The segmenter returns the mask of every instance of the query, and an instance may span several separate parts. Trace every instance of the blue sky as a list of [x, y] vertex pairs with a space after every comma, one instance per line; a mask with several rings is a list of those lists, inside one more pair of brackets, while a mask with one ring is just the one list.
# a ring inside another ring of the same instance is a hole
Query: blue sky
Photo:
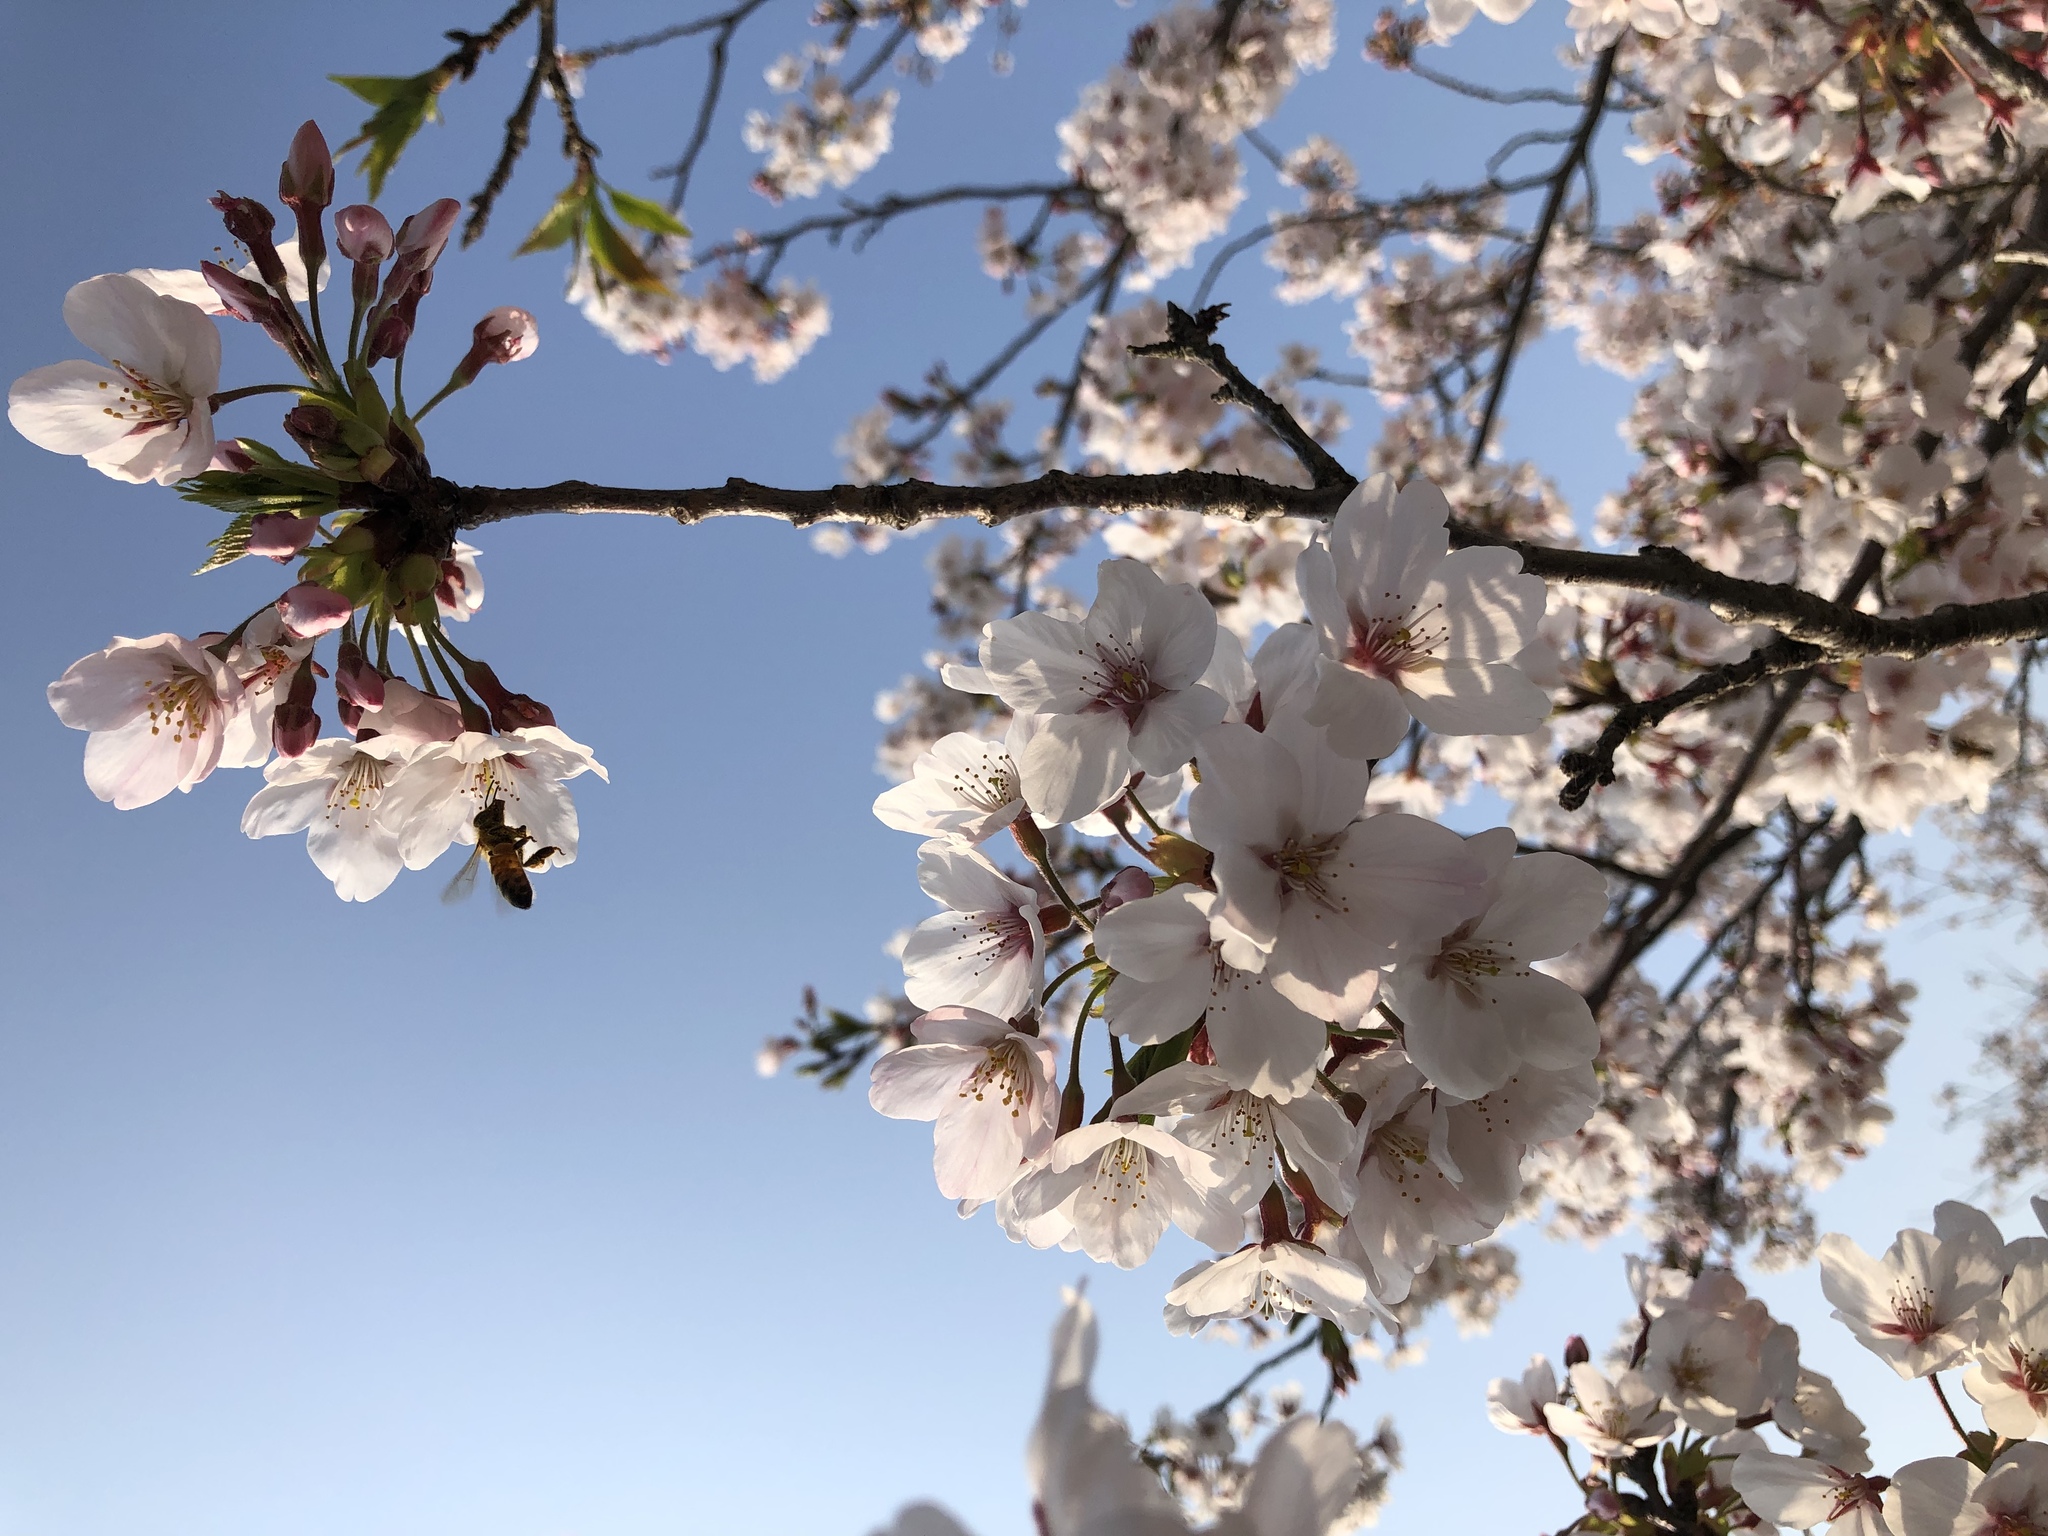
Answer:
[[[535, 518], [481, 538], [490, 599], [462, 639], [599, 751], [613, 782], [578, 781], [583, 853], [524, 916], [439, 904], [440, 875], [412, 876], [367, 908], [338, 904], [291, 839], [249, 844], [236, 829], [254, 775], [225, 775], [137, 814], [94, 802], [43, 686], [111, 634], [224, 627], [273, 594], [279, 573], [255, 562], [190, 580], [213, 515], [0, 436], [10, 590], [0, 613], [0, 689], [10, 753], [0, 827], [0, 1534], [588, 1536], [741, 1529], [767, 1536], [860, 1536], [912, 1496], [943, 1498], [987, 1536], [1029, 1529], [1020, 1457], [1059, 1291], [1084, 1263], [1011, 1246], [987, 1220], [961, 1225], [930, 1187], [928, 1132], [751, 1066], [806, 984], [849, 1006], [894, 978], [883, 941], [922, 914], [909, 841], [872, 822], [873, 697], [927, 647], [925, 542], [834, 562], [781, 526]], [[98, 271], [193, 264], [224, 242], [204, 197], [218, 187], [267, 196], [291, 130], [314, 114], [338, 143], [359, 110], [322, 76], [415, 69], [439, 54], [438, 30], [486, 19], [446, 5], [154, 8], [83, 2], [0, 12], [4, 197], [17, 237], [0, 249], [0, 373], [75, 355], [57, 310], [66, 286]], [[804, 249], [784, 269], [818, 276], [835, 300], [832, 336], [778, 385], [622, 356], [560, 303], [557, 260], [506, 258], [563, 178], [545, 124], [486, 244], [444, 262], [414, 352], [453, 360], [483, 309], [513, 301], [540, 316], [542, 349], [442, 409], [430, 444], [439, 473], [482, 483], [829, 483], [833, 438], [884, 382], [912, 383], [935, 355], [971, 366], [1002, 342], [1014, 315], [973, 265], [971, 207], [886, 232], [863, 254]], [[1524, 1241], [1525, 1288], [1491, 1340], [1439, 1336], [1427, 1368], [1367, 1378], [1342, 1411], [1362, 1425], [1394, 1412], [1412, 1453], [1383, 1528], [1399, 1534], [1493, 1516], [1508, 1530], [1563, 1523], [1569, 1502], [1529, 1502], [1540, 1448], [1483, 1437], [1483, 1382], [1576, 1329], [1600, 1336], [1620, 1310], [1619, 1249], [1593, 1254]], [[1025, 13], [1012, 76], [990, 76], [985, 37], [930, 90], [907, 85], [895, 152], [859, 192], [1049, 172], [1054, 121], [1118, 50], [1135, 14], [1090, 0], [1043, 0]], [[1967, 1182], [1967, 1146], [1940, 1137], [1929, 1095], [1988, 1006], [1953, 979], [1995, 936], [1908, 938], [1929, 1032], [1901, 1058], [1900, 1134], [1820, 1204], [1868, 1246]], [[1318, 127], [1354, 146], [1371, 189], [1453, 179], [1523, 120], [1440, 99], [1359, 62], [1364, 9], [1346, 13], [1337, 59], [1272, 131], [1285, 144]], [[1107, 1332], [1100, 1395], [1142, 1421], [1159, 1401], [1200, 1404], [1243, 1368], [1235, 1351], [1163, 1334], [1158, 1297], [1190, 1253], [1176, 1237], [1146, 1271], [1089, 1270]], [[1629, 391], [1548, 341], [1517, 376], [1504, 442], [1542, 455], [1582, 515], [1626, 470], [1613, 429]], [[609, 176], [629, 187], [682, 143], [703, 59], [685, 45], [598, 71], [586, 109]], [[459, 92], [386, 189], [394, 215], [479, 182], [526, 53], [522, 39]], [[1313, 338], [1341, 363], [1341, 309], [1284, 313], [1244, 263], [1227, 341], [1258, 372], [1282, 339]], [[783, 218], [743, 190], [748, 163], [733, 118], [718, 127], [688, 215], [704, 231]], [[1544, 70], [1563, 32], [1535, 19], [1513, 34], [1474, 30], [1450, 62], [1497, 79]], [[1797, 1276], [1769, 1292], [1843, 1377], [1870, 1381]], [[581, 46], [676, 18], [654, 4], [566, 6], [565, 42]], [[735, 54], [737, 99], [761, 102], [760, 67], [804, 36], [795, 7]], [[266, 342], [231, 335], [227, 382], [277, 377]], [[1896, 1421], [1901, 1456], [1935, 1427], [1917, 1400]], [[249, 403], [228, 425], [277, 438], [274, 413]], [[1609, 149], [1608, 196], [1645, 183]], [[1469, 1476], [1473, 1437], [1501, 1472], [1480, 1486]], [[1251, 211], [1287, 202], [1255, 176]]]

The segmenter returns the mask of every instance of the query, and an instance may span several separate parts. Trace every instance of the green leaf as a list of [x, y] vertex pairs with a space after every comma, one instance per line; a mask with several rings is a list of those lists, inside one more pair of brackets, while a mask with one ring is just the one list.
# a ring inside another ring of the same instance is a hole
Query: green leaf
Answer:
[[211, 553], [194, 574], [204, 574], [233, 562], [245, 554], [256, 514], [253, 510], [236, 514], [224, 531], [209, 542]]
[[592, 201], [585, 224], [585, 236], [594, 262], [606, 273], [636, 290], [655, 293], [668, 292], [666, 284], [648, 268], [641, 256]]
[[517, 256], [557, 248], [576, 237], [590, 210], [590, 189], [579, 179], [561, 192], [552, 206], [513, 254]]
[[655, 202], [623, 191], [615, 187], [606, 186], [614, 213], [622, 223], [650, 233], [678, 238], [688, 238], [692, 232], [673, 213]]
[[179, 496], [229, 513], [235, 517], [270, 512], [288, 512], [305, 516], [323, 516], [337, 509], [340, 484], [323, 476], [314, 483], [292, 483], [264, 472], [217, 471], [210, 470], [177, 483]]
[[407, 145], [425, 123], [437, 116], [436, 100], [447, 79], [438, 68], [412, 77], [333, 76], [329, 77], [378, 109], [344, 149], [368, 143], [359, 170], [367, 177], [371, 199], [380, 195], [385, 180]]

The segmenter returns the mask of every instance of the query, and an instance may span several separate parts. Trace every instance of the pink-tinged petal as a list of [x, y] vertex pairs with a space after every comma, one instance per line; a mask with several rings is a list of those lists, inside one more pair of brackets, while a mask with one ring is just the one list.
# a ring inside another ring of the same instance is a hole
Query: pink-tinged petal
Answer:
[[62, 306], [67, 325], [83, 344], [111, 361], [166, 387], [175, 387], [192, 396], [209, 395], [218, 386], [220, 347], [218, 326], [197, 306], [153, 292], [147, 285], [125, 274], [106, 274], [72, 286]]
[[1509, 1021], [1492, 997], [1476, 995], [1450, 982], [1410, 973], [1421, 969], [1421, 962], [1407, 962], [1395, 972], [1390, 985], [1391, 1004], [1407, 1026], [1404, 1042], [1410, 1058], [1431, 1082], [1457, 1098], [1476, 1099], [1505, 1083], [1522, 1061], [1510, 1039]]
[[1829, 1469], [1816, 1461], [1773, 1454], [1767, 1451], [1750, 1450], [1736, 1457], [1729, 1478], [1750, 1509], [1767, 1521], [1805, 1530], [1828, 1522], [1833, 1505], [1836, 1482]]
[[1515, 857], [1497, 877], [1493, 903], [1477, 925], [1474, 935], [1511, 940], [1518, 961], [1543, 960], [1562, 954], [1587, 938], [1605, 917], [1608, 898], [1606, 877], [1587, 862], [1565, 854], [1545, 852]]
[[1197, 684], [1147, 703], [1129, 739], [1129, 754], [1137, 766], [1150, 776], [1163, 777], [1174, 773], [1192, 757], [1202, 734], [1222, 722], [1227, 709], [1223, 697]]
[[1538, 1067], [1556, 1071], [1593, 1059], [1600, 1044], [1598, 1027], [1584, 998], [1565, 982], [1537, 971], [1511, 978], [1504, 977], [1495, 985], [1501, 1011], [1511, 1016], [1511, 1039], [1520, 1058]]
[[931, 1044], [908, 1046], [879, 1057], [871, 1070], [870, 1103], [877, 1112], [894, 1119], [934, 1120], [957, 1097], [963, 1082], [986, 1053], [982, 1050], [954, 1045]]
[[1341, 863], [1332, 863], [1332, 885], [1340, 890], [1349, 908], [1350, 925], [1360, 933], [1388, 934], [1390, 944], [1406, 944], [1440, 939], [1481, 908], [1486, 884], [1486, 867], [1464, 848], [1463, 839], [1440, 824], [1404, 813], [1387, 813], [1359, 822], [1346, 836]]
[[1400, 745], [1412, 720], [1402, 693], [1392, 683], [1324, 658], [1318, 665], [1314, 695], [1303, 718], [1307, 723], [1325, 728], [1330, 749], [1345, 758], [1377, 760], [1391, 755]]
[[1421, 600], [1424, 610], [1438, 608], [1449, 633], [1439, 654], [1448, 658], [1483, 662], [1508, 661], [1532, 642], [1546, 607], [1547, 589], [1541, 578], [1523, 573], [1521, 556], [1513, 550], [1491, 547], [1454, 550], [1444, 560]]
[[1078, 711], [1088, 705], [1092, 698], [1083, 685], [1098, 668], [1099, 658], [1080, 625], [1035, 611], [991, 624], [982, 642], [981, 659], [988, 684], [1016, 712], [1031, 713]]
[[314, 777], [286, 783], [272, 783], [256, 793], [245, 808], [241, 822], [241, 829], [250, 839], [303, 832], [325, 812], [333, 781], [325, 777]]
[[993, 1199], [1022, 1172], [1023, 1145], [1020, 1133], [1022, 1106], [1015, 1113], [992, 1098], [978, 1102], [955, 1093], [953, 1101], [939, 1111], [934, 1138], [934, 1172], [940, 1194], [952, 1199]]
[[91, 733], [84, 753], [84, 773], [88, 786], [98, 798], [124, 810], [152, 804], [175, 789], [186, 790], [208, 774], [219, 752], [219, 731], [215, 729], [171, 742], [153, 729], [146, 715], [118, 729]]
[[1096, 952], [1121, 975], [1143, 982], [1162, 982], [1194, 966], [1208, 967], [1211, 895], [1184, 886], [1124, 904], [1099, 919], [1093, 937]]
[[1306, 547], [1297, 558], [1296, 582], [1308, 619], [1308, 627], [1328, 655], [1340, 655], [1349, 646], [1350, 616], [1341, 590], [1336, 566], [1328, 549], [1319, 542]]
[[1219, 974], [1207, 1008], [1206, 1028], [1217, 1068], [1232, 1085], [1277, 1101], [1288, 1101], [1311, 1090], [1317, 1068], [1328, 1048], [1328, 1025], [1297, 1007], [1262, 975], [1231, 968]]
[[1043, 715], [1016, 758], [1026, 803], [1038, 817], [1053, 823], [1071, 822], [1100, 808], [1121, 792], [1135, 768], [1130, 749], [1130, 730], [1121, 715], [1105, 710], [1083, 714]]
[[[1323, 1536], [1346, 1507], [1358, 1486], [1360, 1462], [1354, 1438], [1346, 1427], [1301, 1415], [1274, 1432], [1260, 1449], [1244, 1499], [1244, 1512], [1257, 1536]], [[1332, 1265], [1318, 1266], [1304, 1283], [1316, 1290]], [[1354, 1304], [1365, 1300], [1365, 1285], [1361, 1275]], [[1286, 1281], [1291, 1272], [1275, 1267], [1276, 1277]]]
[[1512, 664], [1451, 660], [1403, 672], [1399, 685], [1407, 710], [1428, 729], [1444, 735], [1523, 735], [1540, 728], [1551, 712], [1549, 695]]
[[1213, 605], [1203, 593], [1187, 583], [1161, 583], [1150, 599], [1142, 636], [1137, 637], [1153, 684], [1171, 691], [1194, 685], [1211, 665], [1215, 655], [1219, 630]]
[[983, 1050], [1014, 1034], [1006, 1020], [972, 1008], [951, 1006], [935, 1008], [920, 1016], [912, 1025], [913, 1038], [921, 1045], [948, 1045]]
[[295, 585], [278, 598], [275, 607], [292, 634], [301, 639], [310, 639], [340, 628], [353, 613], [354, 605], [351, 599], [332, 589], [315, 583], [306, 582]]
[[128, 382], [121, 374], [95, 363], [75, 359], [39, 368], [17, 379], [9, 390], [8, 420], [23, 437], [46, 450], [65, 454], [88, 455], [100, 453], [127, 437], [133, 423], [109, 410]]
[[[1142, 655], [1146, 650], [1148, 617], [1167, 589], [1166, 583], [1149, 566], [1130, 558], [1105, 560], [1098, 565], [1098, 592], [1083, 626], [1089, 648], [1103, 644], [1123, 645]], [[1195, 594], [1205, 609], [1213, 613], [1206, 600]]]
[[320, 872], [332, 882], [338, 899], [350, 902], [366, 902], [383, 893], [393, 883], [402, 866], [395, 834], [380, 825], [349, 824], [326, 818], [315, 820], [308, 829], [308, 854]]
[[1377, 475], [1353, 492], [1334, 519], [1329, 536], [1341, 592], [1353, 613], [1370, 618], [1400, 618], [1413, 609], [1449, 547], [1447, 503], [1434, 485], [1418, 476], [1393, 496], [1390, 478]]
[[1105, 1021], [1112, 1032], [1137, 1044], [1151, 1044], [1171, 1038], [1192, 1027], [1200, 1019], [1210, 999], [1209, 965], [1205, 957], [1201, 962], [1187, 964], [1176, 975], [1150, 983], [1120, 974], [1111, 984], [1105, 996]]

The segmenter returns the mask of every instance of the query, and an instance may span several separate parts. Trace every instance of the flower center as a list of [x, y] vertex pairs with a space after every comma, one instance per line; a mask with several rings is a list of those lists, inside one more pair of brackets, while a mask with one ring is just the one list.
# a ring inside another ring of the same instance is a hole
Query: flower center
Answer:
[[[192, 403], [189, 396], [160, 384], [116, 359], [111, 364], [129, 382], [111, 395], [111, 403], [102, 407], [104, 413], [131, 423], [131, 434], [178, 426], [190, 416]], [[105, 391], [109, 386], [103, 379], [98, 386]]]
[[253, 672], [242, 675], [240, 679], [246, 691], [259, 692], [270, 688], [278, 677], [296, 664], [287, 650], [274, 644], [258, 648], [261, 662]]
[[1934, 1298], [1930, 1289], [1922, 1285], [1902, 1284], [1894, 1289], [1891, 1299], [1892, 1321], [1876, 1325], [1874, 1332], [1904, 1338], [1916, 1343], [1923, 1343], [1941, 1330], [1935, 1316]]
[[1117, 711], [1133, 726], [1146, 704], [1163, 695], [1165, 691], [1150, 678], [1149, 668], [1143, 658], [1121, 641], [1109, 641], [1096, 646], [1097, 665], [1080, 686], [1103, 707]]
[[1149, 1153], [1146, 1148], [1126, 1138], [1119, 1138], [1100, 1154], [1095, 1176], [1090, 1185], [1097, 1198], [1113, 1205], [1129, 1205], [1134, 1209], [1148, 1197]]
[[1352, 619], [1350, 641], [1343, 661], [1354, 669], [1388, 681], [1398, 682], [1403, 673], [1415, 670], [1433, 660], [1435, 651], [1447, 641], [1449, 632], [1439, 605], [1401, 619]]
[[1291, 837], [1278, 849], [1263, 854], [1263, 861], [1279, 875], [1287, 891], [1303, 893], [1319, 904], [1337, 911], [1348, 911], [1348, 903], [1332, 893], [1329, 884], [1329, 867], [1340, 853], [1342, 833], [1314, 840]]
[[1389, 1163], [1405, 1163], [1418, 1167], [1428, 1161], [1429, 1153], [1426, 1139], [1404, 1121], [1394, 1121], [1380, 1128], [1372, 1137], [1372, 1151]]
[[372, 812], [385, 786], [385, 763], [364, 753], [354, 754], [330, 791], [327, 800], [327, 813], [330, 818], [336, 818], [343, 812]]
[[168, 677], [146, 685], [147, 710], [152, 737], [168, 729], [174, 742], [197, 739], [214, 723], [220, 712], [220, 702], [209, 680], [187, 666], [175, 663]]
[[1031, 1095], [1030, 1079], [1025, 1069], [1024, 1048], [1015, 1039], [1007, 1039], [991, 1047], [960, 1088], [958, 1097], [984, 1102], [989, 1095], [994, 1095], [1002, 1105], [1008, 1106], [1011, 1117], [1018, 1118]]
[[1003, 809], [1020, 797], [1015, 766], [1006, 754], [984, 759], [973, 767], [956, 771], [951, 781], [951, 789], [962, 800], [978, 809], [992, 813]]
[[1513, 957], [1513, 941], [1496, 938], [1474, 941], [1471, 936], [1479, 919], [1472, 919], [1447, 938], [1438, 953], [1426, 962], [1425, 973], [1431, 980], [1448, 981], [1475, 998], [1481, 995], [1484, 983], [1502, 976], [1523, 973]]

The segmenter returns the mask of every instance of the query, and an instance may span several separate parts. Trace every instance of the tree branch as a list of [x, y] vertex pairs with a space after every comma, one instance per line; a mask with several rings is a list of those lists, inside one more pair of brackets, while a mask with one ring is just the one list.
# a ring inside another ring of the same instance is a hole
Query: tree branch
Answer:
[[1570, 146], [1553, 172], [1551, 185], [1526, 257], [1522, 283], [1503, 336], [1483, 412], [1468, 455], [1468, 466], [1477, 467], [1482, 462], [1538, 284], [1543, 256], [1577, 168], [1588, 153], [1592, 138], [1607, 104], [1607, 95], [1621, 44], [1619, 39], [1602, 52], [1584, 98], [1584, 113]]
[[2030, 102], [2048, 105], [2048, 81], [1997, 46], [1982, 30], [1970, 7], [1962, 0], [1921, 0], [1921, 6], [1949, 46], [1964, 54], [1981, 69]]

